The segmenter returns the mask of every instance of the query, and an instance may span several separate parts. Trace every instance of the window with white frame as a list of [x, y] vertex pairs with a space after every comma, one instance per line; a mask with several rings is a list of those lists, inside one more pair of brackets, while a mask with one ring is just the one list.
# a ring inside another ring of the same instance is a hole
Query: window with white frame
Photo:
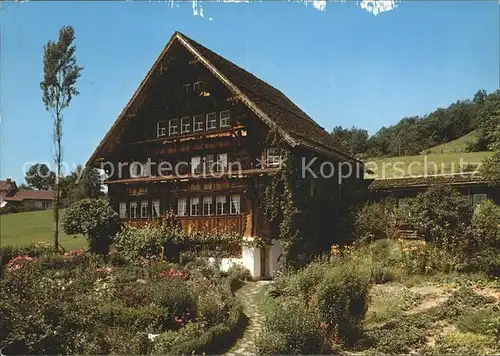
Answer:
[[226, 196], [217, 196], [216, 199], [216, 214], [219, 215], [223, 215], [227, 213], [227, 209]]
[[181, 119], [181, 134], [189, 133], [191, 130], [191, 118], [189, 117], [184, 117], [182, 118]]
[[134, 219], [138, 217], [137, 210], [137, 203], [136, 201], [132, 201], [131, 203], [130, 201], [130, 218]]
[[200, 81], [198, 81], [193, 84], [193, 91], [196, 92], [200, 92], [202, 89], [202, 82]]
[[212, 215], [212, 197], [210, 196], [208, 197], [203, 197], [203, 215]]
[[199, 197], [191, 197], [190, 200], [190, 208], [191, 206], [190, 215], [192, 216], [196, 216], [200, 215], [200, 201]]
[[281, 164], [281, 156], [279, 153], [279, 149], [277, 148], [270, 148], [266, 150], [266, 167], [279, 167]]
[[129, 172], [131, 178], [135, 178], [145, 176], [147, 175], [146, 168], [141, 162], [140, 162], [135, 161], [130, 164]]
[[473, 205], [476, 205], [482, 202], [483, 201], [487, 200], [487, 194], [485, 193], [481, 193], [483, 194], [473, 194], [472, 197]]
[[231, 118], [230, 111], [228, 110], [224, 111], [221, 111], [220, 114], [220, 127], [223, 128], [227, 128], [231, 126]]
[[220, 172], [222, 171], [226, 171], [228, 166], [228, 160], [227, 153], [223, 153], [221, 154], [217, 154], [217, 160], [216, 171]]
[[175, 135], [179, 133], [178, 128], [178, 119], [170, 119], [169, 122], [169, 136]]
[[214, 111], [214, 113], [208, 113], [206, 116], [206, 128], [207, 130], [216, 129], [217, 127], [217, 115]]
[[189, 93], [190, 86], [189, 82], [188, 84], [183, 84], [183, 91], [187, 93], [188, 91]]
[[205, 173], [209, 173], [214, 171], [214, 155], [206, 155], [204, 158], [204, 171]]
[[167, 122], [163, 120], [164, 121], [158, 121], [157, 124], [157, 137], [161, 137], [166, 136], [167, 132]]
[[148, 218], [149, 214], [148, 213], [148, 202], [147, 200], [143, 200], [142, 202], [141, 200], [141, 218]]
[[205, 122], [204, 123], [203, 115], [195, 115], [193, 118], [193, 132], [199, 132], [204, 130], [204, 126]]
[[194, 156], [196, 157], [191, 157], [191, 173], [194, 174], [199, 174], [203, 172], [203, 167], [201, 163], [201, 157], [199, 156]]
[[178, 216], [186, 216], [187, 214], [187, 198], [185, 197], [179, 197], [178, 200], [177, 208]]
[[127, 218], [127, 207], [126, 202], [120, 202], [119, 205], [119, 217], [120, 219], [124, 219]]
[[156, 218], [160, 217], [160, 200], [158, 199], [152, 201], [152, 218]]
[[241, 212], [241, 206], [240, 195], [231, 195], [230, 198], [230, 214], [240, 214]]

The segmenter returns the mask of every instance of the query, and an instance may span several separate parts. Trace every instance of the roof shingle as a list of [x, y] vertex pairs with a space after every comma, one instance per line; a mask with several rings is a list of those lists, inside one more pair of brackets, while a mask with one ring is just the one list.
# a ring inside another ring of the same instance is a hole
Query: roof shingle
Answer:
[[10, 197], [6, 197], [4, 201], [13, 201], [34, 200], [52, 200], [54, 197], [54, 192], [52, 191], [47, 191], [25, 190], [20, 190], [16, 192], [16, 194]]

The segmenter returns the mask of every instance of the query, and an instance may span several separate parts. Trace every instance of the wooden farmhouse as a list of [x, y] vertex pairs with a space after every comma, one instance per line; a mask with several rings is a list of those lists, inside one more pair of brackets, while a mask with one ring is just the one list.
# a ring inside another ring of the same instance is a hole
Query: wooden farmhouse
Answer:
[[[280, 170], [282, 162], [281, 152], [269, 138], [271, 132], [276, 133], [293, 154], [310, 158], [319, 157], [320, 161], [360, 163], [335, 147], [329, 134], [281, 92], [258, 78], [177, 31], [172, 37], [128, 103], [92, 155], [87, 165], [104, 169], [108, 176], [106, 182], [110, 199], [122, 220], [135, 226], [139, 226], [170, 209], [176, 212], [185, 229], [230, 229], [250, 239], [257, 236], [265, 238], [270, 242], [266, 247], [242, 247], [240, 253], [223, 263], [241, 262], [247, 267], [255, 278], [271, 276], [276, 269], [281, 251], [273, 225], [265, 219], [260, 203], [270, 176]], [[311, 182], [307, 195], [319, 195], [334, 200], [339, 198], [341, 189], [336, 174]], [[357, 176], [362, 182], [363, 172]]]
[[430, 186], [438, 184], [451, 186], [463, 195], [468, 196], [473, 204], [475, 205], [487, 199], [491, 200], [497, 204], [500, 204], [500, 182], [488, 181], [475, 172], [462, 172], [464, 173], [433, 175], [374, 180], [368, 187], [371, 196], [375, 201], [384, 198], [393, 198], [397, 200], [397, 205], [401, 208], [407, 207], [409, 199], [414, 197], [428, 189]]

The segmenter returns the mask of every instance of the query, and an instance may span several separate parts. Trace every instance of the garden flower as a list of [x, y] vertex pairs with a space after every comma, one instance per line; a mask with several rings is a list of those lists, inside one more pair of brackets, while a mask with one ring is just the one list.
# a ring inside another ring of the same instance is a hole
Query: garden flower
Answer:
[[9, 273], [10, 272], [21, 269], [28, 263], [37, 259], [27, 256], [17, 256], [9, 261], [7, 265], [8, 269]]
[[101, 267], [97, 269], [96, 268], [96, 272], [100, 273], [109, 274], [113, 272], [113, 268], [108, 266], [103, 266], [105, 267]]
[[75, 249], [77, 250], [72, 250], [65, 253], [64, 254], [64, 258], [68, 260], [71, 260], [84, 255], [85, 251], [82, 249]]
[[182, 317], [174, 316], [174, 321], [179, 324], [184, 324], [185, 320]]
[[160, 272], [159, 275], [159, 276], [163, 278], [174, 277], [178, 277], [183, 279], [187, 278], [187, 273], [182, 271], [173, 269], [168, 269], [170, 270]]

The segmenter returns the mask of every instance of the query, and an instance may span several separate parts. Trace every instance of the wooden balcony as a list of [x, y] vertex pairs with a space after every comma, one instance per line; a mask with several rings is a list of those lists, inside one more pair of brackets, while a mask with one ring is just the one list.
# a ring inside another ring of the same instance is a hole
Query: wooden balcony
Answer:
[[[208, 231], [219, 230], [225, 230], [232, 231], [239, 234], [244, 234], [245, 219], [242, 213], [238, 215], [225, 215], [203, 216], [191, 216], [179, 217], [184, 230], [192, 229], [196, 229]], [[151, 219], [142, 218], [137, 218], [139, 219], [127, 220], [127, 224], [134, 227], [141, 227], [152, 221]]]
[[182, 226], [184, 230], [192, 229], [196, 229], [208, 231], [219, 230], [227, 230], [235, 232], [239, 234], [243, 234], [244, 230], [244, 222], [243, 215], [239, 214], [240, 215], [225, 215], [203, 216], [194, 216], [178, 217], [181, 221]]

